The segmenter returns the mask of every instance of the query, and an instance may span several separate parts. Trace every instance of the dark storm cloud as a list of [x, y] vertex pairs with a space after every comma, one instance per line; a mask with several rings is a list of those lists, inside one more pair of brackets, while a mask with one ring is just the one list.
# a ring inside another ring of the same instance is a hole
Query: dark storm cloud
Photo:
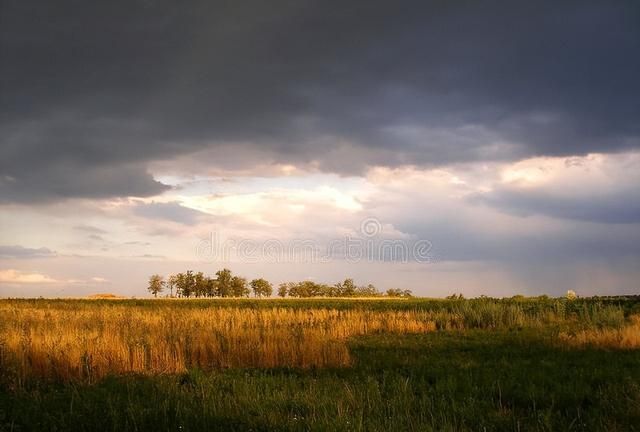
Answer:
[[101, 198], [120, 195], [129, 196], [143, 196], [157, 194], [169, 188], [154, 180], [137, 155], [147, 147], [150, 143], [132, 128], [125, 119], [121, 121], [85, 118], [81, 116], [53, 113], [50, 118], [30, 121], [21, 121], [3, 126], [0, 135], [2, 142], [0, 149], [0, 173], [5, 174], [0, 179], [0, 203], [7, 201], [25, 202], [76, 197]]
[[457, 221], [453, 216], [446, 219], [426, 223], [422, 220], [412, 220], [398, 221], [394, 226], [418, 239], [428, 239], [432, 246], [430, 253], [433, 262], [458, 261], [477, 261], [511, 263], [509, 264], [547, 265], [552, 263], [589, 261], [599, 259], [614, 261], [638, 257], [638, 244], [640, 237], [638, 230], [631, 225], [612, 224], [604, 225], [594, 230], [592, 225], [577, 222], [561, 231], [515, 232], [507, 236], [496, 234], [488, 226], [486, 230], [471, 227], [464, 221]]
[[433, 164], [485, 159], [511, 159], [533, 155], [563, 155], [615, 151], [639, 146], [640, 6], [637, 2], [531, 2], [371, 1], [339, 2], [113, 1], [109, 2], [5, 0], [2, 4], [0, 32], [2, 115], [0, 123], [0, 198], [4, 201], [30, 201], [73, 197], [148, 196], [166, 189], [146, 172], [147, 162], [205, 149], [236, 143], [256, 149], [255, 158], [247, 150], [245, 164], [269, 161], [292, 163], [317, 162], [321, 169], [345, 173], [359, 173], [366, 165]]
[[620, 223], [627, 224], [640, 223], [640, 193], [635, 185], [634, 189], [622, 190], [608, 194], [595, 194], [583, 197], [570, 196], [555, 196], [544, 190], [515, 190], [507, 188], [498, 189], [490, 193], [475, 197], [474, 201], [482, 202], [519, 216], [544, 215], [552, 217], [602, 223]]

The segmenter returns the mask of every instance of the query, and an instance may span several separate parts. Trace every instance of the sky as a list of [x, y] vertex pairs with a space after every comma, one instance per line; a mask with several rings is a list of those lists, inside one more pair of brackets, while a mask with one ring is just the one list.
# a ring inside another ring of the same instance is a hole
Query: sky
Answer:
[[466, 296], [563, 295], [570, 289], [582, 295], [640, 294], [640, 4], [636, 1], [300, 1], [186, 1], [152, 0], [74, 1], [4, 0], [0, 4], [0, 297], [63, 297], [107, 293], [144, 298], [149, 275], [192, 270], [213, 274], [224, 266], [248, 278], [264, 277], [275, 283], [304, 280], [333, 283], [351, 276], [357, 284], [413, 290], [416, 295], [438, 297], [460, 292]]

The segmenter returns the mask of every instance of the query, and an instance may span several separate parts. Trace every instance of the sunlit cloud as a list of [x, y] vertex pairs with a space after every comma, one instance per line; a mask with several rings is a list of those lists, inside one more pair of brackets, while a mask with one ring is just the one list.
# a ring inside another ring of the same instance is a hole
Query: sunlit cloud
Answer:
[[24, 272], [13, 269], [9, 269], [5, 270], [0, 270], [0, 282], [4, 283], [13, 284], [44, 284], [59, 283], [60, 281], [54, 279], [46, 275], [38, 273], [32, 272]]

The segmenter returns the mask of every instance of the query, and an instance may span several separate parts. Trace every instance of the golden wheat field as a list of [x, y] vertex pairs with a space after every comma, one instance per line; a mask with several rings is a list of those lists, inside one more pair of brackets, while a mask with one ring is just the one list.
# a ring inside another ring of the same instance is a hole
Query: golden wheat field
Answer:
[[[526, 312], [520, 305], [494, 305], [488, 301], [475, 304], [461, 303], [458, 309], [440, 310], [420, 307], [405, 309], [366, 307], [340, 309], [318, 304], [313, 307], [296, 308], [279, 306], [245, 307], [240, 303], [226, 303], [224, 307], [211, 303], [206, 306], [191, 307], [189, 301], [180, 301], [138, 304], [114, 300], [110, 301], [24, 302], [0, 302], [0, 366], [20, 377], [39, 377], [65, 380], [79, 378], [91, 381], [112, 374], [159, 374], [183, 372], [192, 368], [211, 369], [242, 367], [265, 368], [283, 367], [312, 368], [349, 366], [353, 363], [347, 343], [351, 337], [375, 334], [417, 334], [443, 330], [461, 330], [467, 328], [508, 328], [531, 327], [575, 322], [577, 314], [548, 308]], [[640, 320], [637, 315], [625, 320], [620, 309], [596, 308], [579, 319], [619, 322], [612, 326], [594, 326], [569, 332], [561, 331], [554, 336], [556, 343], [569, 348], [591, 346], [626, 349], [640, 347]]]
[[1, 333], [3, 362], [15, 364], [21, 375], [62, 378], [83, 377], [100, 377], [110, 373], [134, 372], [151, 374], [181, 372], [188, 368], [263, 367], [289, 366], [300, 367], [347, 366], [351, 360], [345, 342], [349, 337], [381, 332], [400, 333], [421, 333], [435, 330], [435, 324], [425, 311], [393, 311], [267, 308], [263, 309], [233, 308], [182, 309], [170, 308], [153, 309], [112, 304], [109, 308], [41, 309], [1, 305], [0, 312], [5, 318]]

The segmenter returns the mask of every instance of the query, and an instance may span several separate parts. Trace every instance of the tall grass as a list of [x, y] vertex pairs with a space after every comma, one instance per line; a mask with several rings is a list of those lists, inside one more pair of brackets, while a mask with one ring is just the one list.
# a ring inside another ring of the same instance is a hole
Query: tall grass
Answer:
[[613, 349], [635, 349], [640, 348], [640, 315], [635, 315], [630, 317], [628, 325], [622, 327], [582, 329], [576, 332], [561, 332], [558, 339], [561, 344], [566, 347], [578, 347], [580, 348], [591, 347]]
[[156, 374], [182, 372], [189, 368], [262, 367], [290, 366], [300, 367], [347, 366], [351, 361], [345, 342], [351, 336], [381, 332], [402, 333], [419, 333], [436, 330], [430, 314], [423, 311], [392, 311], [382, 312], [362, 310], [339, 311], [326, 309], [298, 310], [277, 308], [269, 309], [215, 308], [182, 310], [178, 307], [149, 310], [124, 305], [106, 309], [85, 307], [72, 310], [25, 308], [16, 309], [2, 308], [2, 326], [0, 331], [2, 367], [16, 369], [20, 376], [53, 377], [63, 379], [83, 377], [91, 379], [106, 375], [131, 372]]
[[328, 301], [299, 302], [295, 301], [138, 301], [8, 300], [0, 301], [0, 369], [21, 379], [35, 377], [65, 380], [74, 379], [94, 380], [106, 375], [131, 373], [150, 374], [177, 373], [195, 367], [205, 369], [237, 367], [342, 367], [352, 364], [346, 341], [351, 337], [379, 333], [407, 334], [444, 330], [513, 328], [561, 323], [577, 323], [599, 328], [619, 328], [624, 320], [623, 310], [619, 306], [590, 302], [577, 303], [556, 300], [540, 302], [481, 300], [352, 302]]

